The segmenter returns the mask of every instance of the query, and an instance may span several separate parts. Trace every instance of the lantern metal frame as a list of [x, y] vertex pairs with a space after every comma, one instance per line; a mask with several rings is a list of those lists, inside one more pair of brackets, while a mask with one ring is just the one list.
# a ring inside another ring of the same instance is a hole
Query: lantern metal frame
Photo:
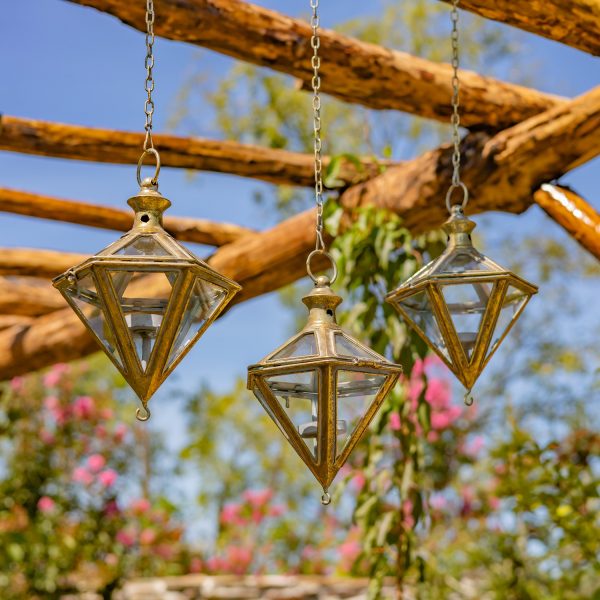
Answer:
[[[336, 322], [335, 309], [343, 300], [331, 290], [329, 278], [321, 276], [315, 279], [315, 288], [302, 300], [309, 310], [308, 322], [302, 330], [256, 364], [248, 367], [247, 388], [252, 390], [263, 407], [322, 486], [327, 497], [327, 490], [341, 467], [360, 440], [389, 392], [395, 384], [402, 371], [402, 367], [389, 361], [349, 335]], [[316, 455], [312, 454], [292, 421], [266, 381], [270, 377], [303, 373], [313, 371], [318, 374], [317, 393], [317, 407]], [[340, 371], [386, 376], [368, 408], [344, 443], [342, 451], [337, 453], [338, 435], [338, 389], [337, 376]], [[275, 358], [283, 351], [308, 334], [313, 334], [317, 353], [309, 355]], [[340, 354], [336, 346], [336, 339], [339, 334], [361, 351], [365, 358]]]
[[[146, 420], [150, 415], [147, 405], [148, 400], [177, 366], [210, 325], [224, 310], [241, 286], [217, 272], [182, 246], [162, 228], [162, 214], [172, 203], [162, 196], [151, 179], [145, 179], [138, 194], [129, 199], [128, 203], [135, 211], [134, 225], [130, 231], [100, 252], [55, 278], [52, 283], [70, 305], [141, 400], [145, 413], [137, 412], [139, 420]], [[126, 321], [126, 316], [111, 276], [114, 272], [141, 275], [134, 284], [142, 299], [152, 300], [152, 296], [143, 275], [176, 273], [146, 368], [143, 368]], [[192, 300], [194, 289], [205, 282], [223, 290], [221, 297], [201, 317], [205, 320], [192, 338], [187, 341], [178, 355], [173, 357], [183, 317]], [[106, 340], [110, 334], [115, 347], [112, 353], [90, 322], [90, 316], [74, 299], [81, 291], [78, 285], [90, 275], [96, 288], [88, 296], [90, 310], [100, 310], [105, 322]], [[126, 255], [118, 254], [141, 237], [148, 237], [164, 251], [164, 255]]]
[[[386, 299], [449, 368], [469, 391], [491, 358], [514, 325], [532, 296], [537, 293], [538, 287], [499, 265], [476, 250], [472, 245], [471, 233], [476, 224], [464, 216], [462, 205], [451, 206], [451, 217], [442, 227], [448, 236], [447, 248], [441, 256], [426, 265], [399, 287], [387, 295]], [[461, 340], [442, 290], [446, 285], [480, 285], [487, 284], [492, 287], [482, 315], [472, 353], [469, 359]], [[425, 293], [432, 309], [431, 314], [439, 329], [448, 356], [428, 337], [422, 327], [401, 303], [421, 293]], [[504, 331], [490, 348], [501, 312], [509, 299], [507, 295], [510, 285], [523, 293], [521, 302]], [[445, 270], [459, 254], [466, 254], [485, 266], [487, 270], [467, 270], [457, 273]]]

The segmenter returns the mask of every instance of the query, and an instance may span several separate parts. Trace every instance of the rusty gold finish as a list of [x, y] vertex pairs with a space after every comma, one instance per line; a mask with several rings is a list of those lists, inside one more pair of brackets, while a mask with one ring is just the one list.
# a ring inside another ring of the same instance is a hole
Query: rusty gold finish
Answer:
[[329, 277], [315, 277], [315, 287], [303, 300], [309, 311], [308, 322], [301, 331], [258, 363], [248, 368], [248, 389], [252, 390], [267, 412], [324, 489], [323, 503], [328, 504], [330, 500], [328, 489], [339, 470], [363, 435], [389, 391], [393, 388], [402, 370], [400, 366], [390, 362], [344, 332], [336, 322], [335, 309], [343, 300], [331, 290]]
[[145, 410], [137, 412], [139, 420], [149, 419], [148, 400], [241, 288], [200, 260], [162, 229], [162, 215], [171, 203], [159, 193], [156, 185], [148, 178], [143, 181], [139, 193], [127, 201], [136, 213], [133, 228], [116, 242], [53, 280], [53, 284], [65, 298], [139, 397]]
[[469, 391], [522, 312], [529, 299], [538, 291], [537, 287], [497, 264], [477, 251], [472, 245], [471, 233], [476, 224], [464, 216], [461, 205], [456, 205], [451, 208], [451, 216], [443, 227], [448, 236], [447, 248], [440, 257], [426, 265], [397, 289], [389, 293], [386, 298], [451, 370]]

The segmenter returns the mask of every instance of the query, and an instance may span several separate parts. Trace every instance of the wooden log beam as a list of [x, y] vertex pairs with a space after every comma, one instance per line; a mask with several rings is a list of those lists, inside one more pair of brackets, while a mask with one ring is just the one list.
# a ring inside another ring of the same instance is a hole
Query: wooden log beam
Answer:
[[49, 250], [43, 250], [23, 248], [0, 248], [0, 275], [7, 276], [26, 276], [42, 278], [53, 278], [86, 259], [88, 255], [75, 253], [71, 253]]
[[61, 295], [45, 281], [33, 282], [26, 282], [4, 278], [0, 278], [0, 314], [15, 316], [37, 316], [49, 313], [64, 308], [65, 304]]
[[550, 184], [544, 184], [534, 194], [533, 199], [548, 215], [562, 227], [583, 247], [600, 261], [600, 214], [574, 191], [563, 186]]
[[[600, 125], [600, 86], [563, 106], [557, 107], [492, 136], [480, 132], [466, 136], [462, 144], [462, 179], [471, 191], [467, 212], [472, 214], [486, 210], [497, 210], [519, 213], [527, 209], [533, 201], [533, 193], [544, 183], [558, 177], [600, 154], [600, 139], [597, 132]], [[397, 167], [391, 167], [372, 181], [349, 188], [342, 196], [342, 203], [347, 210], [369, 204], [387, 208], [402, 214], [406, 226], [416, 232], [438, 227], [447, 216], [444, 199], [451, 179], [452, 167], [452, 148], [448, 144]], [[462, 200], [457, 194], [456, 201]]]
[[[600, 87], [572, 101], [567, 108], [559, 107], [491, 137], [483, 133], [469, 135], [463, 145], [465, 160], [464, 178], [474, 196], [467, 212], [472, 213], [487, 210], [502, 210], [519, 213], [531, 205], [533, 193], [541, 183], [555, 178], [600, 153], [600, 142], [597, 131], [600, 121]], [[305, 274], [304, 260], [314, 241], [314, 209], [291, 218], [264, 232], [244, 238], [218, 249], [209, 260], [210, 264], [246, 287], [241, 300], [275, 289]], [[351, 213], [353, 208], [370, 202], [397, 212], [415, 232], [438, 226], [445, 220], [444, 196], [451, 179], [451, 147], [447, 147], [428, 153], [412, 162], [412, 167], [393, 167], [367, 183], [352, 187], [341, 195], [341, 202]], [[40, 317], [30, 326], [17, 331], [13, 328], [0, 333], [0, 380], [44, 367], [58, 361], [72, 360], [96, 351], [97, 347], [75, 315], [68, 309]]]
[[[312, 187], [314, 183], [314, 160], [313, 155], [263, 147], [224, 140], [212, 140], [163, 134], [154, 134], [154, 145], [159, 149], [162, 166], [224, 173], [257, 179], [272, 183]], [[0, 115], [0, 150], [60, 158], [116, 164], [138, 164], [144, 137], [139, 133], [111, 130]], [[359, 169], [353, 162], [343, 159], [338, 177], [342, 185], [349, 185], [376, 175], [382, 165], [390, 162], [364, 158]], [[331, 159], [324, 156], [323, 162], [326, 169]]]
[[[460, 8], [470, 11], [483, 17], [508, 24], [524, 30], [573, 47], [596, 56], [600, 55], [600, 2], [595, 0], [460, 0]], [[449, 4], [450, 0], [442, 0]]]
[[3, 330], [15, 327], [25, 328], [33, 323], [34, 319], [33, 317], [18, 316], [12, 315], [4, 315], [0, 314], [0, 331]]
[[[67, 200], [0, 187], [0, 211], [16, 214], [120, 231], [128, 231], [133, 223], [133, 212], [106, 206]], [[164, 216], [164, 228], [178, 240], [218, 246], [230, 243], [246, 235], [255, 233], [253, 230], [233, 224], [213, 222], [209, 220]]]
[[[310, 36], [311, 29], [308, 23], [241, 0], [163, 0], [156, 8], [155, 34], [166, 38], [202, 46], [242, 60], [292, 75], [309, 88], [312, 76]], [[450, 115], [451, 67], [361, 41], [323, 28], [321, 32], [322, 55], [326, 57], [321, 66], [323, 91], [344, 101], [361, 104], [374, 109], [394, 109], [447, 122]], [[468, 71], [461, 71], [461, 124], [471, 128], [501, 129], [561, 103], [563, 99], [524, 87], [503, 82]], [[112, 15], [134, 28], [145, 31], [145, 4], [118, 0], [68, 0], [74, 3], [92, 7]]]

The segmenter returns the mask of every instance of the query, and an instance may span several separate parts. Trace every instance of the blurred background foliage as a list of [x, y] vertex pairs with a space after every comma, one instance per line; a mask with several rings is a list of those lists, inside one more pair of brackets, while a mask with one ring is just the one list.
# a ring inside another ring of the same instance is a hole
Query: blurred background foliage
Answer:
[[[196, 572], [237, 574], [271, 572], [370, 576], [372, 598], [380, 597], [383, 579], [393, 576], [399, 590], [409, 587], [421, 598], [576, 599], [600, 597], [598, 543], [600, 538], [599, 381], [598, 313], [589, 307], [600, 274], [598, 265], [571, 240], [547, 230], [523, 239], [517, 254], [513, 242], [478, 237], [479, 245], [508, 267], [541, 284], [542, 292], [532, 303], [495, 358], [477, 389], [476, 405], [467, 409], [449, 375], [382, 301], [383, 295], [441, 250], [438, 232], [414, 240], [397, 216], [364, 208], [350, 227], [338, 232], [339, 211], [333, 196], [327, 203], [327, 222], [341, 274], [338, 288], [348, 309], [339, 315], [343, 325], [378, 351], [404, 364], [406, 374], [340, 476], [333, 507], [321, 507], [317, 486], [240, 379], [226, 394], [203, 387], [178, 393], [185, 408], [187, 428], [175, 450], [146, 426], [131, 423], [130, 394], [103, 358], [72, 365], [58, 365], [43, 374], [17, 378], [4, 386], [0, 408], [0, 589], [3, 599], [52, 598], [76, 589], [100, 589], [106, 599], [125, 577]], [[188, 134], [213, 135], [280, 148], [308, 151], [312, 148], [310, 101], [291, 78], [239, 63], [217, 80], [204, 76], [201, 59], [181, 92], [171, 125]], [[450, 138], [447, 126], [388, 111], [376, 112], [327, 98], [323, 102], [325, 150], [332, 155], [344, 153], [403, 159]], [[421, 0], [409, 3], [385, 3], [379, 18], [348, 22], [338, 28], [366, 40], [442, 61], [448, 56], [447, 7]], [[519, 39], [489, 23], [463, 14], [463, 65], [489, 74], [510, 72]], [[281, 218], [310, 204], [311, 192], [275, 187], [273, 193], [255, 198]], [[305, 317], [298, 307], [301, 284], [281, 291], [282, 302], [290, 311], [290, 334]], [[177, 479], [184, 479], [195, 500], [195, 512], [187, 504]], [[213, 114], [198, 111], [208, 99]]]

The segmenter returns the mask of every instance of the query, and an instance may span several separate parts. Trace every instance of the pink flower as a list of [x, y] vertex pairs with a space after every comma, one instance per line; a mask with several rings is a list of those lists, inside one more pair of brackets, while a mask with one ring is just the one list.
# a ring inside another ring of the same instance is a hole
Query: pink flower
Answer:
[[72, 477], [72, 481], [86, 485], [90, 485], [93, 481], [93, 476], [88, 470], [83, 467], [76, 467], [73, 472]]
[[114, 500], [110, 500], [105, 506], [104, 510], [104, 514], [109, 517], [111, 517], [120, 514], [120, 510], [116, 501]]
[[103, 408], [100, 412], [100, 416], [102, 419], [109, 420], [113, 418], [114, 414], [111, 408]]
[[69, 365], [62, 363], [60, 363], [53, 366], [50, 370], [43, 378], [43, 384], [48, 387], [56, 387], [60, 381], [63, 374], [69, 370]]
[[128, 432], [128, 429], [126, 425], [122, 423], [119, 423], [115, 428], [114, 434], [115, 438], [116, 441], [119, 442], [123, 440]]
[[140, 534], [139, 540], [141, 545], [149, 545], [153, 544], [156, 539], [156, 532], [151, 529], [144, 529]]
[[451, 420], [449, 415], [446, 411], [441, 413], [433, 413], [431, 416], [431, 427], [436, 430], [446, 429], [451, 424]]
[[222, 560], [218, 557], [210, 557], [206, 562], [206, 566], [208, 571], [212, 573], [215, 573], [221, 570], [222, 562]]
[[250, 504], [255, 508], [259, 508], [263, 506], [269, 502], [273, 495], [273, 490], [266, 488], [268, 489], [253, 491], [255, 490], [246, 490], [243, 494], [243, 498]]
[[25, 380], [23, 377], [17, 376], [12, 378], [10, 382], [10, 386], [11, 390], [15, 392], [19, 392], [23, 390], [25, 384]]
[[408, 393], [408, 398], [411, 404], [411, 409], [416, 410], [418, 404], [418, 400], [422, 392], [424, 387], [424, 383], [422, 379], [411, 379], [409, 386]]
[[144, 498], [139, 498], [141, 499], [134, 500], [131, 505], [131, 509], [132, 509], [134, 513], [140, 515], [146, 513], [151, 508], [151, 504], [148, 500]]
[[203, 563], [201, 559], [197, 557], [193, 557], [190, 562], [190, 566], [189, 569], [190, 573], [202, 573]]
[[96, 426], [95, 431], [95, 436], [101, 439], [103, 439], [107, 437], [107, 430], [105, 426], [106, 425], [101, 424]]
[[76, 398], [73, 404], [73, 413], [76, 418], [81, 419], [85, 419], [90, 417], [93, 415], [95, 408], [95, 403], [93, 399], [89, 396], [81, 396]]
[[98, 481], [105, 487], [111, 487], [116, 481], [119, 475], [112, 469], [107, 469], [103, 471], [98, 475]]
[[154, 548], [154, 554], [166, 560], [172, 559], [176, 551], [170, 546], [166, 544], [160, 544]]
[[51, 396], [47, 396], [44, 400], [44, 407], [50, 411], [54, 411], [58, 409], [60, 404], [59, 401], [58, 397], [54, 395], [49, 395]]
[[228, 546], [226, 553], [226, 557], [229, 563], [229, 567], [234, 574], [240, 575], [244, 573], [248, 570], [248, 567], [252, 561], [253, 553], [251, 549], [241, 546]]
[[100, 471], [106, 464], [106, 460], [103, 455], [98, 454], [94, 454], [89, 456], [87, 460], [87, 465], [90, 471], [96, 473]]
[[494, 496], [490, 496], [488, 500], [490, 508], [495, 511], [499, 509], [500, 505], [500, 501], [498, 497]]
[[418, 378], [423, 376], [425, 371], [425, 362], [420, 359], [416, 359], [415, 363], [411, 372], [411, 378]]
[[430, 499], [429, 503], [431, 507], [435, 510], [442, 510], [448, 505], [446, 498], [440, 494], [433, 494]]
[[135, 543], [135, 533], [130, 529], [124, 529], [117, 532], [116, 537], [116, 541], [126, 547], [132, 547]]
[[393, 412], [390, 414], [389, 421], [390, 428], [394, 431], [399, 431], [401, 428], [401, 421], [400, 416], [397, 412]]
[[435, 431], [429, 431], [427, 438], [428, 442], [433, 443], [437, 442], [439, 439], [439, 434]]
[[241, 506], [236, 503], [229, 503], [225, 504], [221, 512], [220, 519], [223, 524], [238, 525], [242, 525], [246, 523], [245, 519], [241, 518]]
[[448, 382], [440, 379], [430, 379], [425, 394], [425, 399], [433, 408], [445, 408], [449, 406], [451, 397], [450, 394], [450, 387]]
[[354, 476], [351, 481], [353, 488], [357, 491], [363, 490], [362, 489], [366, 483], [366, 479], [363, 473], [361, 472], [357, 472]]
[[46, 429], [42, 429], [39, 433], [40, 438], [43, 443], [49, 445], [53, 444], [55, 440], [55, 436], [49, 431]]
[[37, 504], [38, 509], [43, 513], [46, 514], [50, 513], [54, 510], [55, 506], [55, 502], [50, 497], [46, 496], [42, 496], [39, 500]]
[[350, 540], [343, 543], [338, 547], [338, 551], [342, 559], [343, 567], [344, 571], [349, 571], [361, 552], [361, 546], [359, 542], [355, 540]]
[[402, 507], [403, 518], [403, 522], [406, 528], [411, 529], [414, 527], [415, 523], [413, 512], [414, 506], [412, 501], [408, 499], [403, 502]]
[[112, 566], [116, 566], [118, 563], [118, 556], [112, 553], [110, 553], [105, 556], [104, 561], [107, 565]]
[[484, 438], [481, 436], [476, 436], [471, 442], [465, 449], [465, 454], [469, 456], [474, 457], [481, 451], [485, 444]]
[[284, 505], [278, 504], [279, 505], [274, 505], [270, 507], [269, 511], [269, 515], [273, 517], [278, 517], [282, 516], [285, 512], [286, 508]]

